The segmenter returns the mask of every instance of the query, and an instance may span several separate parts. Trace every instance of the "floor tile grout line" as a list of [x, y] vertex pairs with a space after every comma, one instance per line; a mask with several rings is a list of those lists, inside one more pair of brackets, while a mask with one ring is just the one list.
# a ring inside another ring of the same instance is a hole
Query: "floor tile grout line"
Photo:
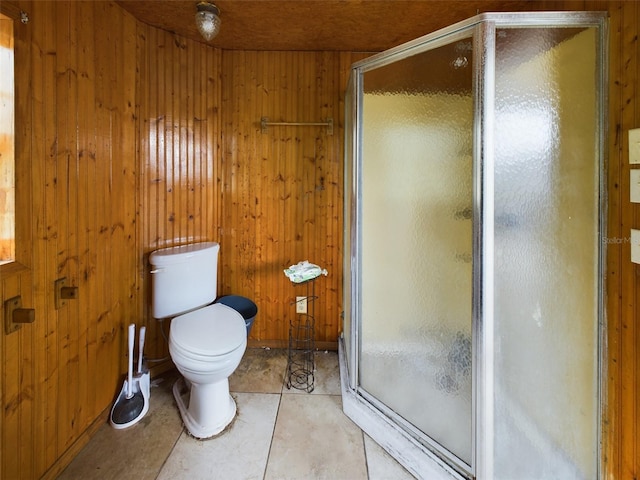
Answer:
[[362, 439], [363, 450], [364, 452], [365, 468], [366, 472], [367, 480], [370, 480], [369, 463], [368, 454], [365, 441], [366, 441], [365, 436], [365, 432], [361, 428], [360, 432]]
[[274, 420], [271, 435], [270, 441], [269, 448], [263, 471], [263, 475], [262, 480], [266, 480], [266, 474], [268, 469], [269, 461], [271, 456], [271, 452], [273, 445], [276, 427], [276, 426], [280, 412], [280, 408], [282, 403], [282, 393], [280, 393], [278, 401], [278, 406]]
[[178, 434], [176, 439], [171, 448], [168, 452], [159, 469], [155, 477], [156, 480], [158, 479], [167, 462], [173, 453], [177, 445], [185, 431], [184, 427], [184, 425]]

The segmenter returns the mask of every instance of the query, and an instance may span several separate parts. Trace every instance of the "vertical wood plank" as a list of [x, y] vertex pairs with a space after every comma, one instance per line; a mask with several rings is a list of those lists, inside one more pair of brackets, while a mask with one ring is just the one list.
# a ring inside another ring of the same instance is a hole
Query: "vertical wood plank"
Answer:
[[[7, 477], [19, 471], [22, 452], [20, 446], [21, 436], [20, 413], [20, 370], [19, 349], [21, 332], [19, 331], [9, 336], [2, 336], [2, 351], [4, 356], [2, 385], [3, 399], [2, 445], [3, 449], [3, 477]], [[1, 292], [4, 299], [9, 299], [19, 294], [19, 277], [15, 276], [9, 279], [4, 279]]]
[[[34, 472], [35, 477], [45, 470], [51, 460], [47, 454], [53, 452], [47, 447], [48, 417], [48, 405], [47, 392], [49, 377], [47, 366], [48, 355], [47, 350], [49, 331], [49, 325], [46, 319], [46, 302], [45, 287], [41, 277], [41, 272], [35, 267], [43, 264], [46, 251], [45, 245], [46, 229], [40, 213], [44, 211], [45, 198], [42, 186], [45, 182], [45, 171], [43, 161], [32, 161], [31, 166], [31, 176], [30, 180], [32, 205], [31, 218], [32, 236], [31, 240], [32, 258], [32, 305], [36, 312], [36, 331], [33, 342], [36, 354], [34, 359], [35, 377], [35, 414], [33, 428], [34, 441], [31, 447], [35, 454]], [[21, 79], [20, 84], [30, 86], [22, 103], [30, 110], [28, 124], [25, 128], [25, 142], [29, 142], [31, 159], [44, 159], [46, 155], [44, 113], [45, 84], [44, 86], [46, 52], [44, 48], [45, 36], [43, 23], [36, 23], [24, 31], [30, 42], [29, 54], [30, 78]], [[31, 3], [24, 6], [30, 14], [39, 15], [36, 5]]]
[[[612, 479], [619, 478], [620, 466], [620, 405], [619, 382], [622, 364], [621, 359], [620, 324], [622, 288], [622, 263], [621, 246], [609, 243], [607, 247], [607, 323], [607, 399], [608, 407], [606, 412], [603, 431], [606, 433], [604, 455], [607, 478]], [[608, 239], [625, 237], [621, 229], [621, 217], [622, 199], [621, 194], [622, 172], [622, 162], [619, 141], [621, 127], [620, 110], [620, 83], [611, 81], [620, 75], [620, 27], [621, 17], [620, 4], [610, 8], [609, 33], [610, 38], [609, 63], [610, 74], [609, 95], [608, 194], [609, 213], [608, 220]]]
[[93, 295], [96, 289], [95, 275], [97, 268], [92, 251], [95, 237], [93, 225], [95, 202], [92, 192], [95, 179], [96, 141], [96, 127], [93, 113], [95, 102], [95, 47], [93, 31], [93, 8], [85, 2], [79, 2], [78, 16], [84, 20], [78, 24], [79, 49], [77, 78], [78, 86], [77, 91], [78, 145], [77, 168], [78, 179], [77, 232], [78, 239], [77, 246], [78, 262], [77, 285], [81, 294], [78, 300], [78, 342], [81, 348], [78, 377], [79, 387], [78, 395], [85, 407], [81, 412], [80, 421], [84, 428], [93, 420], [92, 414], [96, 409], [96, 390], [92, 387], [90, 379], [96, 377], [98, 373], [95, 362], [97, 343], [96, 323], [91, 320]]
[[[71, 25], [73, 9], [71, 3], [59, 2], [56, 5], [56, 20], [61, 27], [57, 31], [56, 41], [57, 49], [56, 82], [57, 99], [56, 112], [57, 127], [55, 161], [55, 194], [57, 210], [54, 214], [57, 222], [58, 232], [56, 240], [56, 275], [54, 279], [70, 276], [69, 254], [71, 249], [69, 245], [72, 234], [69, 214], [75, 199], [72, 199], [74, 185], [71, 177], [73, 156], [72, 148], [76, 146], [72, 138], [76, 126], [70, 122], [74, 119], [72, 115], [75, 82], [73, 29]], [[73, 440], [75, 433], [74, 429], [73, 402], [74, 392], [72, 351], [74, 342], [71, 322], [73, 305], [58, 311], [58, 343], [57, 347], [59, 356], [58, 383], [59, 406], [58, 415], [58, 454], [65, 450]]]
[[59, 371], [58, 367], [59, 357], [59, 340], [58, 317], [53, 307], [53, 299], [50, 288], [50, 282], [57, 278], [56, 258], [58, 229], [55, 221], [56, 215], [55, 185], [56, 180], [57, 133], [56, 129], [57, 119], [55, 114], [58, 102], [56, 85], [57, 69], [57, 45], [56, 40], [57, 12], [55, 6], [52, 2], [46, 10], [42, 9], [41, 13], [54, 20], [52, 28], [45, 28], [45, 39], [44, 43], [46, 50], [44, 80], [45, 92], [44, 96], [45, 102], [43, 121], [45, 128], [44, 137], [46, 157], [44, 157], [45, 167], [44, 197], [44, 216], [43, 221], [46, 226], [43, 262], [39, 267], [43, 269], [43, 287], [47, 294], [46, 298], [45, 317], [48, 324], [47, 330], [49, 333], [46, 346], [47, 358], [47, 416], [45, 420], [46, 449], [46, 456], [51, 464], [58, 456], [58, 425], [59, 395], [58, 389], [59, 381]]
[[[639, 364], [640, 360], [640, 307], [638, 303], [640, 299], [640, 266], [630, 263], [630, 249], [624, 248], [622, 260], [629, 267], [623, 281], [623, 295], [628, 299], [624, 304], [622, 327], [622, 359], [621, 398], [622, 402], [621, 421], [623, 428], [621, 438], [622, 462], [621, 477], [636, 478], [640, 471], [640, 447], [638, 443], [640, 416], [639, 408], [640, 400]], [[622, 198], [629, 202], [630, 174], [628, 139], [628, 129], [640, 127], [639, 73], [640, 69], [638, 39], [640, 25], [638, 2], [622, 2], [622, 26], [621, 39], [622, 43], [621, 62], [624, 69], [620, 75], [628, 80], [622, 83], [621, 99], [622, 123], [623, 131], [619, 139], [622, 148], [623, 170], [623, 180]], [[630, 208], [623, 208], [623, 233], [630, 236], [630, 228], [640, 229], [640, 209], [637, 204], [628, 204]], [[630, 242], [624, 242], [624, 247], [630, 246]]]
[[[636, 307], [632, 303], [633, 293], [630, 288], [634, 281], [627, 242], [609, 241], [607, 245], [607, 274], [606, 278], [607, 298], [607, 376], [606, 389], [607, 407], [605, 413], [603, 430], [604, 434], [604, 464], [606, 477], [611, 479], [624, 478], [629, 474], [634, 475], [632, 468], [628, 469], [630, 453], [634, 459], [637, 446], [635, 427], [627, 416], [628, 412], [629, 387], [637, 392], [637, 384], [630, 376], [628, 361], [629, 352], [628, 333], [629, 321], [632, 325], [637, 323]], [[625, 152], [625, 130], [630, 128], [628, 110], [625, 106], [625, 85], [629, 80], [624, 66], [629, 60], [625, 45], [624, 24], [627, 20], [623, 1], [591, 5], [591, 9], [609, 9], [609, 119], [608, 172], [609, 210], [607, 235], [609, 239], [627, 239], [632, 222], [629, 200], [629, 169]], [[631, 346], [631, 351], [637, 352], [637, 346]]]
[[[33, 427], [37, 418], [37, 409], [35, 404], [37, 387], [35, 381], [35, 374], [36, 348], [34, 344], [36, 329], [34, 325], [26, 325], [19, 331], [20, 349], [19, 363], [20, 373], [20, 444], [20, 466], [21, 474], [25, 477], [32, 477], [36, 475], [35, 467], [36, 457], [33, 447], [37, 433]], [[19, 284], [20, 295], [26, 307], [33, 305], [31, 286], [32, 282], [31, 270], [26, 270], [20, 275]]]

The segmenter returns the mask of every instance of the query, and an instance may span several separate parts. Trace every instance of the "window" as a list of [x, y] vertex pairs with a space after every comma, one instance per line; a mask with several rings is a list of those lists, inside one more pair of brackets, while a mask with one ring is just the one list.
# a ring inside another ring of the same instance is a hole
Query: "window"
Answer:
[[15, 137], [14, 54], [13, 20], [5, 15], [0, 14], [0, 69], [3, 73], [0, 77], [0, 265], [15, 261], [15, 225], [16, 221], [15, 194]]

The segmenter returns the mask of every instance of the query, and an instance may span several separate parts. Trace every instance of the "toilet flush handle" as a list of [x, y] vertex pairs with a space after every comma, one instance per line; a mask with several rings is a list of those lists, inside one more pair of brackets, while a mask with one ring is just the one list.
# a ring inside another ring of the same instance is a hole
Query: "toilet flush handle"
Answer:
[[161, 268], [157, 269], [155, 269], [150, 271], [151, 274], [160, 273], [165, 271], [165, 269]]

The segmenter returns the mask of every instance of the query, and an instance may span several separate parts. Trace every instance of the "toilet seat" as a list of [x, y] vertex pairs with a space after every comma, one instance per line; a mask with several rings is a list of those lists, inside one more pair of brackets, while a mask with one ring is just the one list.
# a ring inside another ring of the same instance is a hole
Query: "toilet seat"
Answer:
[[214, 304], [176, 317], [171, 321], [170, 337], [174, 347], [178, 347], [183, 355], [196, 359], [206, 360], [207, 357], [214, 357], [228, 354], [242, 346], [246, 340], [246, 327], [243, 316], [233, 309], [223, 304]]

